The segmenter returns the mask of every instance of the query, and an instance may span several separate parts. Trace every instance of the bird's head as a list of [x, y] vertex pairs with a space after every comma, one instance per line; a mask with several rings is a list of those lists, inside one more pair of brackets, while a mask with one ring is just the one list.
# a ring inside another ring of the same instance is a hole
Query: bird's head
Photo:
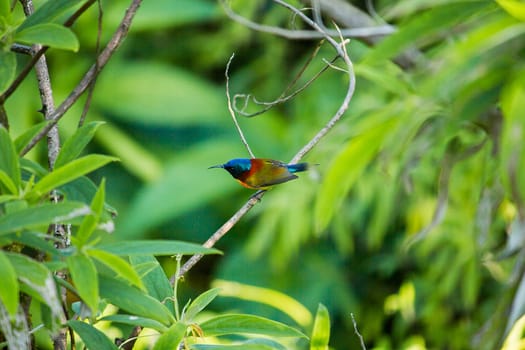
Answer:
[[240, 158], [238, 159], [233, 159], [223, 164], [210, 167], [211, 168], [223, 168], [229, 172], [234, 178], [238, 178], [239, 177], [244, 173], [250, 170], [251, 166], [251, 162], [250, 159]]

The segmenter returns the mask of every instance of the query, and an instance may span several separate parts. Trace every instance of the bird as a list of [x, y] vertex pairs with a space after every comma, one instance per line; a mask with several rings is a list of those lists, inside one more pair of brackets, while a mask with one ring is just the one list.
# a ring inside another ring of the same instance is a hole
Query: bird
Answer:
[[298, 178], [294, 173], [305, 171], [309, 168], [309, 163], [288, 164], [277, 160], [262, 158], [237, 158], [230, 160], [226, 163], [209, 167], [209, 169], [214, 168], [222, 168], [226, 170], [243, 186], [250, 189], [265, 190], [275, 185], [280, 184]]

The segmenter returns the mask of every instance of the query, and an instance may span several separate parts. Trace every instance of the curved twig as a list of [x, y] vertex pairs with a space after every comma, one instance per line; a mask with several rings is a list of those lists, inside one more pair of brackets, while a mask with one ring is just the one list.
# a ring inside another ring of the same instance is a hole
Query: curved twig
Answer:
[[234, 110], [233, 111], [231, 100], [229, 88], [229, 68], [235, 54], [232, 54], [230, 58], [227, 63], [225, 71], [226, 85], [226, 92], [228, 109], [233, 120], [235, 126], [238, 132], [242, 142], [246, 148], [251, 158], [255, 158], [255, 157], [247, 141], [246, 140], [241, 128], [240, 127], [236, 118]]
[[[260, 24], [252, 21], [236, 13], [227, 5], [226, 0], [220, 0], [221, 3], [227, 16], [233, 20], [243, 25], [256, 31], [268, 33], [284, 37], [290, 39], [298, 39], [302, 40], [317, 39], [329, 36], [337, 37], [341, 34], [336, 30], [328, 30], [324, 32], [320, 32], [316, 30], [302, 30], [288, 29]], [[395, 27], [388, 25], [384, 25], [382, 26], [376, 26], [348, 29], [344, 29], [340, 31], [344, 37], [363, 38], [388, 35], [395, 32]], [[299, 10], [297, 10], [296, 14], [298, 14]]]
[[[296, 163], [320, 141], [339, 120], [348, 108], [351, 99], [355, 90], [355, 75], [353, 69], [353, 65], [347, 53], [345, 45], [348, 42], [342, 38], [342, 34], [340, 34], [341, 43], [336, 42], [334, 39], [313, 21], [299, 10], [292, 6], [280, 0], [273, 1], [288, 9], [297, 15], [313, 28], [323, 34], [324, 38], [332, 45], [339, 55], [344, 61], [347, 67], [346, 71], [349, 77], [349, 81], [346, 95], [341, 105], [334, 115], [322, 129], [293, 157], [290, 163]], [[264, 195], [266, 191], [258, 191], [227, 221], [202, 245], [205, 247], [210, 248], [232, 228]], [[173, 284], [176, 278], [180, 278], [194, 266], [203, 256], [199, 254], [194, 255], [183, 265], [178, 274], [171, 276], [170, 280]]]

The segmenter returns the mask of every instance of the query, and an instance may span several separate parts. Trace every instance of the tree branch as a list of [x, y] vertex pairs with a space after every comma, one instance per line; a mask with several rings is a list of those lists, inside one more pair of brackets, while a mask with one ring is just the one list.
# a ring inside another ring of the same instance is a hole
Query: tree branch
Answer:
[[320, 32], [316, 30], [302, 30], [288, 29], [260, 24], [252, 21], [234, 12], [231, 7], [227, 4], [227, 0], [221, 0], [220, 2], [227, 16], [231, 19], [247, 27], [256, 31], [268, 33], [284, 37], [290, 39], [294, 39], [305, 40], [322, 38], [327, 36], [336, 37], [340, 35], [341, 32], [344, 37], [364, 38], [389, 35], [395, 32], [395, 27], [388, 25], [375, 26], [375, 25], [357, 28], [346, 29], [342, 29], [340, 33], [336, 30], [327, 30], [323, 32]]
[[[292, 6], [280, 0], [273, 0], [273, 1], [289, 10], [301, 18], [310, 26], [317, 31], [333, 46], [337, 53], [344, 61], [349, 79], [346, 95], [341, 105], [335, 114], [321, 130], [292, 158], [291, 163], [296, 163], [318, 143], [333, 127], [339, 120], [348, 108], [355, 89], [355, 75], [353, 71], [353, 66], [345, 47], [347, 40], [342, 39], [342, 34], [340, 33], [341, 44], [337, 42], [317, 24], [299, 10]], [[227, 221], [202, 245], [205, 247], [210, 248], [232, 228], [264, 195], [266, 191], [258, 191]], [[176, 278], [180, 278], [194, 266], [203, 256], [199, 254], [194, 255], [183, 265], [178, 274], [171, 276], [170, 281], [172, 284]]]

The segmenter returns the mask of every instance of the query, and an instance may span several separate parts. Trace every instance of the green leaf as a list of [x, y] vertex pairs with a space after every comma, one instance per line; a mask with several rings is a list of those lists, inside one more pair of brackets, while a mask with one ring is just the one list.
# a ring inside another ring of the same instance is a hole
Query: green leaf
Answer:
[[[0, 170], [3, 170], [12, 181], [12, 182], [16, 187], [17, 190], [15, 194], [18, 194], [18, 190], [21, 185], [21, 175], [19, 163], [19, 158], [14, 145], [11, 139], [7, 130], [2, 126], [0, 126]], [[0, 189], [5, 190], [0, 187]]]
[[94, 102], [97, 106], [110, 113], [112, 117], [128, 123], [146, 124], [150, 127], [193, 125], [199, 125], [205, 123], [210, 123], [217, 125], [223, 118], [227, 118], [227, 112], [224, 94], [222, 90], [197, 76], [172, 66], [139, 62], [125, 64], [119, 63], [110, 64], [107, 69], [97, 82], [98, 95]]
[[16, 272], [10, 261], [2, 251], [0, 251], [0, 276], [2, 276], [2, 288], [0, 288], [0, 299], [9, 314], [14, 317], [17, 311], [19, 303], [19, 285], [17, 279]]
[[145, 285], [149, 295], [157, 299], [158, 301], [163, 302], [167, 309], [171, 311], [173, 316], [175, 313], [175, 309], [173, 300], [173, 289], [163, 269], [155, 257], [151, 255], [130, 255], [129, 258], [130, 262], [136, 271], [140, 274], [143, 285]]
[[203, 310], [210, 303], [216, 298], [220, 291], [220, 288], [214, 288], [209, 290], [208, 290], [201, 294], [190, 304], [185, 313], [183, 317], [183, 320], [188, 323], [193, 322], [195, 316]]
[[54, 48], [74, 51], [74, 52], [78, 51], [79, 45], [78, 39], [72, 30], [61, 25], [52, 23], [46, 23], [42, 24], [38, 24], [17, 32], [15, 36], [15, 41], [30, 44], [38, 44]]
[[0, 0], [0, 17], [8, 18], [11, 16], [10, 1], [8, 0]]
[[0, 235], [18, 231], [22, 229], [30, 229], [32, 228], [59, 222], [67, 222], [74, 218], [85, 215], [89, 213], [89, 208], [82, 203], [72, 202], [62, 202], [58, 203], [47, 203], [37, 206], [30, 207], [23, 209], [1, 216], [0, 217]]
[[314, 210], [314, 217], [317, 231], [323, 231], [329, 224], [334, 214], [339, 208], [342, 203], [345, 196], [377, 153], [386, 135], [394, 129], [392, 129], [394, 121], [390, 120], [374, 127], [360, 135], [350, 140], [336, 156], [325, 177], [321, 186]]
[[319, 304], [314, 322], [311, 339], [310, 346], [310, 350], [327, 350], [329, 349], [328, 345], [330, 337], [330, 323], [329, 314], [327, 308], [323, 304]]
[[79, 156], [85, 147], [92, 139], [96, 131], [100, 125], [104, 124], [104, 122], [90, 122], [77, 129], [73, 135], [66, 140], [60, 150], [55, 163], [55, 167], [59, 167], [73, 160]]
[[117, 346], [102, 332], [91, 325], [87, 323], [75, 320], [71, 320], [66, 323], [80, 336], [85, 346], [90, 350], [118, 350]]
[[15, 53], [8, 51], [0, 50], [0, 94], [6, 91], [14, 79], [15, 77], [17, 64], [16, 57]]
[[497, 3], [507, 12], [512, 16], [522, 21], [525, 21], [525, 5], [522, 1], [516, 0], [496, 0]]
[[97, 271], [93, 262], [89, 257], [82, 253], [77, 253], [79, 254], [72, 255], [67, 258], [67, 263], [73, 283], [82, 301], [90, 308], [92, 315], [96, 314], [98, 310], [99, 298], [99, 291], [98, 286]]
[[111, 253], [109, 253], [103, 250], [95, 249], [87, 249], [87, 254], [91, 256], [108, 267], [115, 272], [118, 276], [122, 278], [131, 284], [134, 285], [143, 290], [145, 290], [145, 287], [136, 271], [132, 267], [127, 261], [120, 257]]
[[10, 194], [17, 195], [18, 193], [18, 189], [12, 179], [5, 171], [0, 169], [0, 188], [5, 188], [6, 190], [5, 192]]
[[90, 214], [86, 215], [83, 220], [76, 234], [77, 244], [81, 247], [86, 244], [93, 233], [97, 227], [103, 210], [105, 197], [105, 180], [103, 179], [92, 201], [91, 206], [91, 210]]
[[3, 236], [11, 241], [20, 243], [26, 246], [31, 247], [44, 253], [57, 257], [66, 251], [56, 249], [49, 239], [49, 235], [42, 233], [33, 232], [29, 231], [22, 231], [18, 232], [9, 234]]
[[103, 317], [98, 321], [108, 321], [118, 323], [126, 324], [136, 326], [141, 326], [146, 328], [150, 328], [156, 330], [160, 333], [167, 332], [168, 328], [159, 322], [149, 318], [141, 317], [133, 315], [119, 314], [114, 314], [116, 315], [111, 315]]
[[185, 335], [187, 327], [186, 325], [180, 322], [177, 322], [171, 326], [167, 331], [160, 336], [154, 345], [153, 350], [176, 349], [183, 339]]
[[56, 168], [37, 182], [31, 191], [27, 196], [35, 195], [39, 196], [74, 180], [103, 166], [110, 162], [118, 160], [116, 158], [103, 155], [92, 154], [72, 161], [58, 168]]
[[159, 301], [140, 290], [112, 277], [99, 275], [100, 289], [100, 295], [112, 304], [132, 314], [143, 317], [153, 319], [165, 325], [171, 325], [175, 320], [167, 308]]
[[414, 16], [406, 23], [401, 25], [397, 31], [383, 40], [372, 50], [365, 56], [365, 60], [382, 60], [391, 58], [403, 51], [417, 44], [418, 39], [427, 38], [442, 30], [449, 30], [455, 25], [466, 22], [469, 18], [478, 13], [485, 8], [493, 5], [489, 2], [483, 1], [464, 1], [435, 6], [421, 14]]
[[304, 328], [310, 327], [313, 319], [312, 315], [308, 309], [296, 300], [285, 294], [272, 289], [249, 285], [231, 281], [222, 280], [218, 279], [213, 282], [212, 286], [217, 287], [220, 291], [221, 297], [230, 297], [265, 304], [275, 308], [283, 312]]
[[65, 321], [65, 317], [55, 283], [52, 274], [43, 264], [23, 255], [14, 253], [4, 253], [7, 257], [15, 270], [18, 279], [20, 283], [20, 290], [47, 305], [51, 312], [51, 331], [56, 330], [61, 323]]
[[51, 1], [47, 1], [30, 16], [26, 18], [22, 24], [18, 27], [18, 31], [21, 31], [26, 28], [47, 22], [51, 22], [68, 11], [74, 7], [78, 4], [83, 2], [86, 0], [55, 0]]
[[19, 154], [29, 143], [40, 131], [46, 127], [49, 122], [47, 121], [43, 121], [45, 122], [42, 122], [32, 126], [26, 130], [19, 136], [18, 136], [14, 142], [17, 154]]
[[215, 336], [237, 334], [258, 334], [273, 337], [299, 337], [308, 338], [302, 332], [282, 323], [257, 316], [241, 314], [229, 314], [227, 315], [222, 315], [209, 319], [201, 324], [199, 325], [203, 331], [205, 336]]
[[98, 245], [97, 248], [119, 255], [174, 255], [181, 254], [185, 255], [202, 254], [220, 254], [220, 250], [205, 248], [200, 245], [181, 241], [169, 240], [135, 240], [133, 241], [127, 241], [107, 243]]

